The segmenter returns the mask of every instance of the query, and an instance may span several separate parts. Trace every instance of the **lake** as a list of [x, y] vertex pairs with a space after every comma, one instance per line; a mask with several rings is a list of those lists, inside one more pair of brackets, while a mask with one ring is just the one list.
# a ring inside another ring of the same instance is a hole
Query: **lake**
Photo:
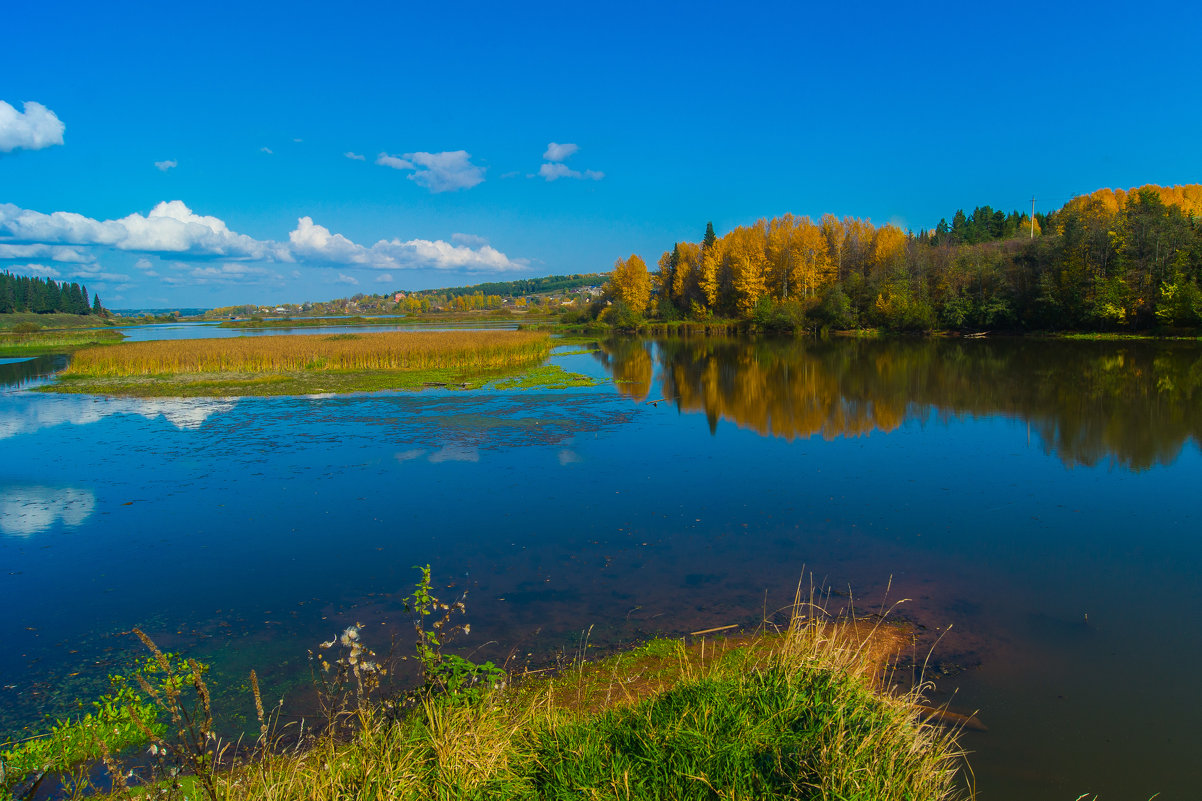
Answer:
[[[1202, 348], [1196, 343], [1115, 342], [634, 339], [558, 350], [552, 361], [606, 381], [592, 390], [371, 393], [356, 396], [147, 401], [31, 393], [66, 362], [52, 357], [0, 365], [0, 635], [0, 725], [8, 731], [102, 689], [104, 677], [138, 651], [127, 630], [139, 625], [164, 645], [212, 663], [216, 680], [236, 689], [252, 666], [289, 712], [307, 709], [308, 650], [353, 622], [379, 651], [407, 630], [401, 603], [426, 562], [449, 597], [465, 590], [471, 632], [459, 652], [516, 665], [544, 665], [557, 654], [600, 653], [652, 636], [780, 619], [799, 581], [828, 588], [826, 604], [911, 620], [921, 634], [898, 679], [925, 668], [935, 702], [978, 715], [989, 730], [964, 736], [981, 798], [1068, 799], [1094, 792], [1106, 799], [1188, 798], [1202, 785], [1198, 616], [1202, 608], [1198, 489], [1202, 473]], [[251, 713], [248, 699], [232, 689], [220, 698], [232, 719]]]

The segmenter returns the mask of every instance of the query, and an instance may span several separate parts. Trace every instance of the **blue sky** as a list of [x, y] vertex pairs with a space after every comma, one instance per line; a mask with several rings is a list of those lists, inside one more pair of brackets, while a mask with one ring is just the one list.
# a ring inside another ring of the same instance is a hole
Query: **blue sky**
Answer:
[[861, 216], [918, 230], [963, 207], [1026, 208], [1033, 193], [1042, 211], [1096, 188], [1202, 182], [1202, 82], [1196, 62], [1202, 15], [1192, 3], [1065, 3], [1028, 9], [981, 4], [754, 4], [456, 4], [169, 4], [23, 3], [5, 12], [0, 85], [0, 269], [83, 281], [112, 308], [289, 302], [539, 275], [609, 270], [615, 259], [636, 251], [651, 265], [675, 240], [699, 240], [709, 219], [719, 232], [786, 212]]

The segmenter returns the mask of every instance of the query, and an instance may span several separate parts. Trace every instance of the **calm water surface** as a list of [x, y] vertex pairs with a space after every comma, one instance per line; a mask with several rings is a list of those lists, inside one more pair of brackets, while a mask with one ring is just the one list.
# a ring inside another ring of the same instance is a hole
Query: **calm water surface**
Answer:
[[830, 602], [871, 608], [907, 598], [894, 613], [925, 627], [913, 661], [942, 633], [928, 666], [938, 700], [979, 716], [990, 730], [966, 736], [981, 798], [1072, 799], [1089, 791], [1106, 799], [1193, 798], [1202, 782], [1198, 616], [1202, 609], [1198, 492], [1202, 471], [1202, 349], [1192, 344], [995, 342], [745, 342], [700, 340], [603, 344], [593, 353], [554, 357], [564, 367], [611, 380], [595, 389], [551, 392], [385, 393], [345, 397], [139, 401], [29, 392], [64, 362], [59, 358], [0, 365], [0, 628], [0, 725], [11, 730], [92, 690], [133, 651], [126, 630], [139, 624], [165, 645], [200, 656], [232, 685], [253, 665], [295, 710], [305, 708], [306, 650], [357, 620], [380, 648], [406, 624], [400, 602], [427, 561], [449, 594], [465, 589], [472, 636], [463, 649], [478, 659], [544, 660], [558, 650], [599, 650], [646, 637], [761, 620], [786, 604], [804, 570], [836, 590]]

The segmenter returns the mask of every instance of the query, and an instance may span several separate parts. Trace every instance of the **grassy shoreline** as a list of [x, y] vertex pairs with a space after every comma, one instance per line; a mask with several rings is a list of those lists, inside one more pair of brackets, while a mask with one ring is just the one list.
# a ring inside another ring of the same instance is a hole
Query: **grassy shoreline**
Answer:
[[[217, 801], [323, 801], [350, 798], [548, 799], [552, 798], [695, 799], [841, 799], [845, 801], [947, 801], [972, 797], [963, 787], [964, 756], [956, 742], [958, 730], [936, 725], [918, 693], [895, 690], [890, 665], [913, 644], [910, 629], [873, 619], [832, 621], [804, 615], [799, 605], [785, 631], [656, 640], [594, 662], [577, 661], [555, 674], [527, 674], [461, 693], [416, 695], [403, 707], [361, 690], [329, 728], [274, 737], [257, 692], [257, 679], [250, 680], [263, 736], [240, 761], [194, 762], [200, 772], [133, 788], [116, 786], [110, 797], [208, 798]], [[371, 665], [371, 676], [383, 669], [353, 626], [332, 644], [329, 660], [346, 670]], [[110, 754], [105, 762], [108, 772], [127, 770]]]
[[0, 333], [0, 357], [35, 356], [76, 352], [83, 348], [120, 343], [125, 337], [121, 332], [107, 329], [84, 330], [40, 331], [26, 334]]

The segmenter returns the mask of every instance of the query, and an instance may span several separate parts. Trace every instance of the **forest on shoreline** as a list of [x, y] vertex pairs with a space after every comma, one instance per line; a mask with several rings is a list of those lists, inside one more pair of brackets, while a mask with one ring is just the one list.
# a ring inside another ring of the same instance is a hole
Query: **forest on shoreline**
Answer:
[[80, 315], [103, 315], [105, 311], [98, 295], [94, 296], [91, 301], [86, 287], [78, 283], [58, 282], [48, 278], [14, 275], [5, 271], [0, 273], [0, 314], [10, 314], [26, 312], [38, 314], [62, 313]]
[[876, 226], [866, 219], [825, 215], [818, 221], [789, 214], [737, 228], [718, 238], [710, 224], [700, 243], [678, 242], [658, 259], [658, 269], [651, 273], [638, 255], [617, 261], [604, 300], [579, 317], [600, 317], [619, 327], [637, 326], [645, 317], [661, 321], [723, 319], [745, 320], [767, 330], [879, 328], [898, 331], [956, 330], [961, 331], [1145, 331], [1198, 327], [1202, 322], [1202, 232], [1197, 217], [1202, 211], [1202, 185], [1163, 187], [1150, 185], [1127, 191], [1106, 189], [1074, 198], [1053, 213], [1030, 215], [978, 207], [969, 215], [961, 210], [929, 231], [909, 232], [890, 224]]

